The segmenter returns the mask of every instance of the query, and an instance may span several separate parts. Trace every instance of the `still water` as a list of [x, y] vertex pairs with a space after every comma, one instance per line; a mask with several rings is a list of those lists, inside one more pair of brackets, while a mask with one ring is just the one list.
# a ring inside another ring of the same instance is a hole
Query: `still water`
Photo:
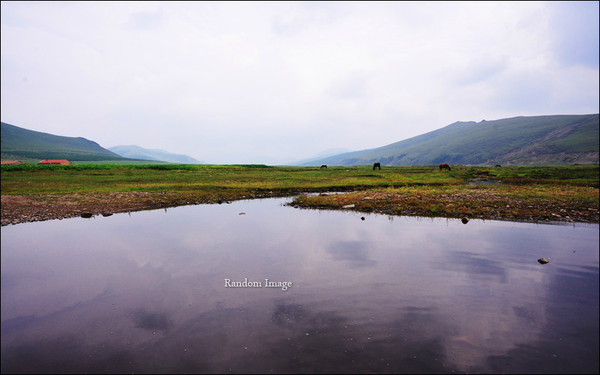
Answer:
[[[599, 225], [543, 225], [509, 222], [471, 220], [466, 226], [458, 220], [394, 217], [350, 212], [302, 210], [283, 205], [290, 199], [262, 199], [218, 205], [190, 206], [85, 219], [79, 218], [8, 226], [1, 228], [1, 373], [64, 373], [68, 372], [141, 373], [453, 373], [598, 373], [599, 325]], [[543, 265], [536, 261], [543, 256], [551, 262]]]

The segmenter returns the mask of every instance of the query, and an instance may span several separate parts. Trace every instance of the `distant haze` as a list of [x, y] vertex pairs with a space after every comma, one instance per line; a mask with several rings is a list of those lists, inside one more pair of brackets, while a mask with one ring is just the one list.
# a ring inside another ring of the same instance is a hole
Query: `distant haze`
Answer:
[[108, 148], [111, 151], [123, 157], [134, 159], [138, 159], [156, 161], [160, 161], [173, 163], [194, 164], [198, 164], [202, 162], [186, 155], [176, 154], [164, 150], [156, 149], [149, 150], [135, 145], [122, 145]]
[[1, 121], [41, 132], [93, 140], [105, 148], [129, 144], [181, 154], [209, 163], [251, 163], [282, 164], [307, 159], [329, 149], [365, 150], [408, 139], [459, 121], [492, 120], [522, 116], [599, 113], [599, 2], [174, 2], [1, 2]]

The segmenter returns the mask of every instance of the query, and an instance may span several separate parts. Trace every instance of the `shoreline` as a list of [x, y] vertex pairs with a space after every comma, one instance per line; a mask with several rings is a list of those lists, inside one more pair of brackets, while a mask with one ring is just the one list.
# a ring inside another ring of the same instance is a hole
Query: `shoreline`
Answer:
[[[394, 216], [413, 216], [446, 218], [496, 220], [541, 223], [561, 222], [568, 223], [599, 223], [599, 207], [582, 204], [576, 205], [571, 202], [542, 202], [525, 199], [508, 199], [504, 197], [495, 197], [503, 204], [491, 204], [486, 201], [482, 204], [472, 203], [485, 198], [479, 190], [467, 198], [470, 204], [464, 205], [465, 194], [451, 194], [435, 200], [436, 210], [432, 210], [430, 206], [419, 206], [423, 200], [423, 196], [384, 193], [368, 190], [362, 190], [339, 194], [328, 194], [322, 193], [312, 197], [305, 195], [270, 191], [248, 195], [239, 195], [203, 197], [184, 197], [175, 194], [161, 193], [134, 192], [91, 194], [40, 195], [36, 196], [14, 195], [1, 195], [1, 225], [5, 226], [37, 221], [58, 220], [77, 217], [108, 216], [113, 214], [201, 204], [218, 204], [238, 200], [298, 196], [295, 200], [287, 204], [296, 208], [309, 209], [350, 210], [358, 212], [383, 214]], [[462, 204], [460, 210], [455, 209]]]

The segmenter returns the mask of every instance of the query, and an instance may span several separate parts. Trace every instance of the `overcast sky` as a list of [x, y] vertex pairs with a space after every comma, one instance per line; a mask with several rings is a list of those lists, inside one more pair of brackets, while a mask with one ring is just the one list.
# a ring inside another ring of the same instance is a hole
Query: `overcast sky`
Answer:
[[599, 2], [138, 2], [12, 2], [1, 2], [1, 121], [33, 130], [66, 136], [79, 136], [98, 142], [101, 146], [134, 145], [185, 154], [208, 163], [253, 163], [282, 164], [336, 148], [361, 150], [385, 145], [435, 130], [457, 121], [491, 120], [524, 115], [580, 114], [599, 113]]

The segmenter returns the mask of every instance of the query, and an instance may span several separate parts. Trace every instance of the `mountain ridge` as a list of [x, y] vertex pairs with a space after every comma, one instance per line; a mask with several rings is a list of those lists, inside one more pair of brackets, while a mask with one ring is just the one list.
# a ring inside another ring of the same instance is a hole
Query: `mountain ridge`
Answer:
[[1, 131], [0, 138], [2, 158], [18, 159], [21, 158], [38, 159], [42, 160], [47, 159], [64, 159], [82, 161], [119, 160], [128, 160], [102, 147], [97, 143], [82, 137], [65, 137], [27, 129], [3, 122], [1, 122]]
[[455, 122], [442, 128], [401, 141], [392, 143], [381, 147], [341, 154], [326, 158], [315, 160], [300, 165], [358, 165], [379, 162], [383, 165], [432, 165], [443, 163], [470, 165], [493, 165], [500, 164], [513, 165], [550, 164], [554, 165], [579, 163], [584, 164], [598, 164], [598, 113], [585, 115], [566, 115], [520, 116], [499, 120], [475, 122]]
[[[489, 121], [458, 121], [436, 130], [376, 148], [347, 152], [321, 158], [313, 158], [291, 164], [301, 166], [326, 165], [367, 165], [378, 162], [384, 165], [410, 166], [417, 165], [434, 165], [442, 163], [469, 165], [542, 165], [599, 164], [599, 114], [594, 114], [574, 115], [521, 116]], [[68, 159], [73, 161], [130, 160], [162, 161], [189, 164], [203, 163], [186, 155], [172, 153], [162, 150], [150, 150], [135, 146], [114, 146], [109, 151], [95, 142], [81, 137], [65, 137], [26, 129], [2, 122], [2, 159]], [[137, 154], [126, 154], [123, 148], [129, 148], [130, 153], [137, 150]], [[112, 150], [119, 150], [122, 155]]]

